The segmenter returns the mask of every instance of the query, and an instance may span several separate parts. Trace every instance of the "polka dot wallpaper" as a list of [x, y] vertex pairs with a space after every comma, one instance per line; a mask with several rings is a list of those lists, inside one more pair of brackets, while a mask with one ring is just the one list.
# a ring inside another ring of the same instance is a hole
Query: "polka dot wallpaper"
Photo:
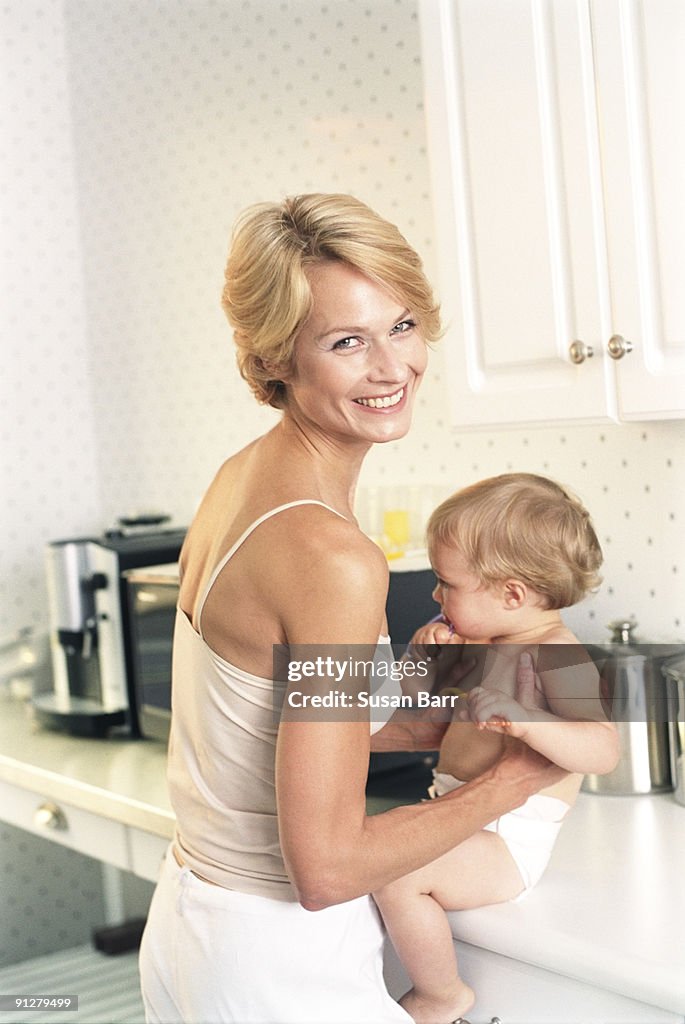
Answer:
[[[3, 486], [0, 591], [0, 636], [24, 625], [46, 628], [46, 604], [41, 551], [49, 538], [99, 532], [121, 513], [160, 507], [186, 523], [218, 462], [274, 422], [274, 412], [257, 407], [237, 373], [219, 297], [230, 229], [237, 212], [250, 202], [303, 190], [351, 190], [397, 222], [436, 276], [415, 0], [7, 0], [2, 6], [3, 134], [9, 143], [2, 184], [4, 326], [1, 428]], [[594, 515], [607, 557], [602, 591], [572, 613], [573, 624], [588, 638], [601, 638], [608, 619], [633, 614], [644, 637], [667, 640], [684, 638], [685, 594], [681, 497], [685, 491], [685, 423], [590, 427], [567, 425], [531, 430], [453, 432], [445, 412], [444, 353], [436, 347], [410, 438], [374, 452], [364, 469], [364, 487], [403, 483], [440, 492], [508, 468], [546, 472], [578, 490]]]

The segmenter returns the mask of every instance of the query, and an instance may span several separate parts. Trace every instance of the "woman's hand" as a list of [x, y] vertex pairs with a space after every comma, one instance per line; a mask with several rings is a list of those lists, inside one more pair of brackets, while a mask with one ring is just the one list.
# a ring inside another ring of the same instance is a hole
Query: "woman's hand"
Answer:
[[520, 654], [517, 671], [515, 700], [525, 708], [532, 709], [544, 709], [546, 703], [540, 679], [536, 672], [532, 656], [527, 650]]
[[516, 795], [511, 798], [512, 807], [522, 805], [528, 798], [541, 790], [558, 782], [567, 776], [568, 772], [520, 740], [505, 734], [503, 738], [502, 754], [486, 775], [492, 773], [493, 781], [499, 786], [510, 787]]
[[531, 714], [545, 706], [545, 701], [541, 686], [530, 654], [526, 651], [520, 655], [517, 668], [516, 692], [514, 696], [494, 687], [475, 686], [467, 695], [467, 706], [459, 712], [459, 720], [472, 723], [480, 729], [509, 735], [521, 739], [525, 739], [527, 723], [531, 720]]
[[[568, 775], [567, 771], [514, 736], [509, 729], [499, 729], [503, 734], [503, 744], [501, 757], [494, 767], [495, 778], [506, 785], [512, 785], [520, 791], [522, 787], [527, 791], [524, 799], [559, 781]], [[528, 651], [523, 651], [518, 661], [514, 704], [521, 708], [525, 715], [526, 710], [535, 711], [544, 707], [545, 700], [541, 683], [536, 671], [532, 657]]]

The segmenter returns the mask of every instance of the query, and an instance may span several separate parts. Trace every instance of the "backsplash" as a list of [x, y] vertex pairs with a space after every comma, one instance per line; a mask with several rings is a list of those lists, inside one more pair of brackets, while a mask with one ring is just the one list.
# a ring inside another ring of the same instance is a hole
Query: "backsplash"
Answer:
[[[5, 102], [0, 129], [10, 143], [2, 177], [7, 362], [0, 387], [3, 546], [0, 555], [0, 637], [26, 624], [45, 629], [47, 608], [41, 551], [49, 539], [102, 531], [120, 513], [160, 507], [186, 523], [218, 463], [276, 420], [273, 411], [257, 407], [237, 373], [219, 298], [230, 227], [238, 211], [252, 202], [300, 190], [351, 191], [397, 222], [424, 257], [429, 275], [436, 280], [415, 0], [202, 0], [7, 0], [0, 11]], [[685, 422], [456, 432], [448, 424], [443, 355], [436, 345], [410, 437], [372, 452], [360, 483], [367, 487], [400, 483], [445, 493], [478, 478], [513, 469], [545, 473], [578, 491], [593, 515], [605, 554], [603, 589], [567, 616], [573, 627], [586, 639], [603, 639], [607, 620], [633, 614], [645, 639], [685, 640], [685, 563], [682, 497], [685, 493]]]
[[541, 429], [512, 429], [495, 433], [475, 431], [459, 435], [448, 431], [435, 412], [435, 400], [422, 395], [411, 438], [370, 454], [361, 481], [367, 486], [393, 484], [401, 475], [418, 483], [438, 482], [437, 499], [478, 479], [504, 472], [525, 471], [550, 476], [574, 490], [590, 510], [604, 554], [603, 582], [599, 592], [563, 614], [568, 624], [585, 640], [607, 641], [606, 623], [616, 618], [633, 617], [639, 624], [637, 636], [654, 641], [682, 641], [685, 636], [685, 550], [681, 496], [685, 494], [685, 423], [662, 423], [597, 426], [558, 426]]

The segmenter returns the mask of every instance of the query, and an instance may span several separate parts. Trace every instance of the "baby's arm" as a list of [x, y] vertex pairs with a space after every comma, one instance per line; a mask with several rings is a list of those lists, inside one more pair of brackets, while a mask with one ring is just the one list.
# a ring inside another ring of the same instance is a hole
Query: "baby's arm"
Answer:
[[475, 687], [468, 696], [468, 717], [481, 728], [515, 736], [569, 772], [604, 774], [615, 768], [619, 754], [619, 744], [615, 726], [606, 719], [602, 710], [599, 691], [599, 675], [594, 664], [579, 645], [570, 647], [577, 654], [568, 665], [569, 645], [540, 645], [537, 669], [541, 693], [546, 707], [523, 705], [504, 692], [486, 687]]

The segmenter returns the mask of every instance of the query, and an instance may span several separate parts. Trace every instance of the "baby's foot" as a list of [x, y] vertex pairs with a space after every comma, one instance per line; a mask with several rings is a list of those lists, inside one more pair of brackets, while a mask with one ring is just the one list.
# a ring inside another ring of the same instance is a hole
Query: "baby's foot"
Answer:
[[421, 994], [412, 988], [399, 1000], [400, 1004], [413, 1019], [416, 1024], [452, 1024], [467, 1013], [475, 1003], [475, 994], [473, 990], [460, 980], [451, 988], [438, 998]]

